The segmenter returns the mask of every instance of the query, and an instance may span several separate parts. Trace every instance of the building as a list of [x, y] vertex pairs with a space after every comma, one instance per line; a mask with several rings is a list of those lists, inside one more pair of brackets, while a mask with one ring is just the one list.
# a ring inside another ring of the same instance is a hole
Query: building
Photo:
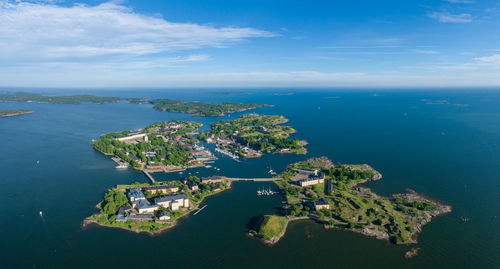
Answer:
[[140, 221], [150, 221], [154, 220], [154, 215], [152, 214], [132, 214], [128, 216], [127, 215], [127, 220]]
[[298, 173], [303, 174], [309, 175], [316, 176], [318, 175], [319, 169], [313, 169], [303, 168], [299, 168], [297, 169]]
[[318, 211], [324, 209], [330, 209], [330, 205], [328, 201], [324, 198], [321, 198], [315, 202], [314, 203], [315, 210]]
[[327, 193], [330, 194], [333, 192], [333, 182], [330, 178], [330, 180], [328, 180], [327, 187]]
[[202, 183], [206, 184], [213, 183], [211, 184], [216, 183], [223, 183], [224, 181], [222, 177], [217, 177], [217, 176], [215, 177], [210, 177], [202, 178], [201, 181]]
[[159, 205], [152, 205], [146, 200], [137, 200], [133, 202], [132, 203], [133, 208], [136, 208], [139, 214], [153, 213], [157, 210], [159, 209]]
[[177, 195], [173, 195], [158, 197], [154, 199], [154, 203], [159, 206], [165, 207], [166, 208], [170, 208], [173, 210], [178, 210], [181, 208], [188, 208], [189, 206], [189, 200], [187, 196], [183, 194], [179, 194]]
[[137, 200], [145, 200], [145, 197], [141, 190], [138, 188], [130, 188], [129, 191], [128, 195], [130, 202], [133, 202]]
[[145, 192], [150, 192], [154, 194], [159, 193], [168, 194], [166, 193], [173, 192], [177, 192], [179, 191], [179, 187], [174, 185], [169, 185], [171, 186], [165, 185], [161, 185], [157, 186], [152, 186], [144, 187], [141, 189]]
[[325, 174], [324, 173], [320, 173], [319, 176], [314, 176], [310, 175], [308, 178], [297, 181], [297, 184], [302, 187], [314, 185], [318, 184], [323, 183], [325, 178]]
[[157, 214], [158, 219], [161, 221], [167, 221], [171, 219], [170, 214], [170, 212], [164, 211], [158, 211]]
[[189, 188], [191, 191], [195, 191], [199, 189], [199, 187], [193, 180], [189, 179], [185, 179], [184, 181], [184, 185], [185, 183]]
[[198, 161], [209, 161], [211, 159], [210, 156], [209, 156], [205, 154], [195, 154], [193, 157]]
[[131, 208], [130, 206], [122, 206], [121, 208], [120, 206], [119, 212], [118, 210], [116, 221], [121, 222], [125, 222], [127, 219], [126, 213], [130, 213], [128, 212], [132, 209]]
[[215, 192], [218, 191], [222, 190], [221, 189], [220, 187], [216, 186], [212, 186], [211, 190]]

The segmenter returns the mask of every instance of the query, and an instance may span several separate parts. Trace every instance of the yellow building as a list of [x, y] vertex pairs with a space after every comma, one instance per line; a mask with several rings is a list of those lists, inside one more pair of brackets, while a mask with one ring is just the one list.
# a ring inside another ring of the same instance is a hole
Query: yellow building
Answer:
[[177, 186], [151, 186], [149, 187], [145, 187], [144, 186], [143, 191], [148, 191], [154, 194], [161, 193], [166, 194], [172, 192], [177, 192], [179, 191], [179, 187]]
[[330, 205], [328, 201], [324, 198], [322, 198], [315, 202], [314, 201], [314, 206], [316, 211], [318, 211], [324, 209], [330, 209]]

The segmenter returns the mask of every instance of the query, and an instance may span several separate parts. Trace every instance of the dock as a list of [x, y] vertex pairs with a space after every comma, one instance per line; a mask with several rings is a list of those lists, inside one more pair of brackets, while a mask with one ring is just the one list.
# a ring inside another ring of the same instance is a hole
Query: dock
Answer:
[[204, 205], [204, 206], [196, 211], [193, 215], [196, 215], [197, 214], [204, 209], [207, 205]]
[[153, 184], [156, 182], [154, 178], [152, 177], [150, 173], [144, 170], [143, 169], [144, 174], [148, 177]]

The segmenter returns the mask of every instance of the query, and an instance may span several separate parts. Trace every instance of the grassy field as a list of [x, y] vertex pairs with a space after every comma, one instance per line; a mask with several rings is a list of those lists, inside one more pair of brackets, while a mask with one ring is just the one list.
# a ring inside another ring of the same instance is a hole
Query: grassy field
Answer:
[[[416, 242], [417, 227], [428, 222], [428, 216], [434, 216], [449, 212], [447, 208], [414, 193], [396, 194], [389, 197], [379, 196], [368, 189], [358, 185], [364, 182], [373, 180], [377, 172], [367, 165], [348, 165], [334, 166], [327, 158], [315, 158], [307, 161], [292, 164], [279, 176], [283, 179], [276, 182], [286, 198], [287, 204], [282, 208], [287, 216], [296, 217], [311, 216], [330, 226], [335, 226], [339, 228], [347, 228], [364, 233], [368, 230], [381, 231], [377, 234], [398, 244], [412, 243]], [[300, 187], [292, 180], [298, 173], [298, 168], [312, 168], [319, 169], [325, 173], [325, 182], [307, 187]], [[262, 225], [264, 230], [260, 233], [269, 237], [280, 233], [278, 221], [266, 218]], [[332, 208], [316, 211], [314, 203], [321, 198], [328, 202]], [[325, 186], [328, 181], [332, 182], [332, 192], [327, 194]]]
[[0, 117], [2, 117], [11, 115], [22, 114], [31, 113], [34, 111], [21, 109], [15, 110], [6, 110], [0, 109]]
[[275, 237], [280, 235], [283, 231], [285, 228], [287, 222], [287, 218], [282, 216], [270, 215], [265, 215], [259, 230], [258, 233], [265, 239], [270, 240]]

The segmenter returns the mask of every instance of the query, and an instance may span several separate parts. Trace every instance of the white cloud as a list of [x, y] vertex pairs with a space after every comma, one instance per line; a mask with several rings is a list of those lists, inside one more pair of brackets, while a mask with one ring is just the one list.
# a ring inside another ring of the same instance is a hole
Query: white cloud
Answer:
[[431, 55], [435, 54], [439, 54], [439, 52], [434, 50], [427, 50], [419, 49], [416, 49], [412, 50], [412, 52], [420, 54], [427, 54]]
[[439, 22], [448, 23], [468, 23], [473, 21], [473, 18], [471, 14], [464, 13], [462, 14], [454, 14], [443, 12], [433, 12], [428, 14], [428, 17], [438, 20]]
[[114, 2], [109, 2], [94, 6], [79, 4], [73, 6], [65, 7], [43, 2], [29, 2], [0, 0], [0, 59], [6, 61], [38, 60], [42, 61], [54, 59], [104, 57], [128, 55], [132, 56], [213, 47], [219, 48], [228, 46], [246, 39], [256, 37], [273, 37], [274, 33], [252, 28], [228, 27], [218, 27], [211, 25], [203, 25], [192, 23], [181, 23], [171, 22], [159, 17], [138, 14], [131, 9]]
[[470, 0], [469, 0], [444, 0], [450, 3], [454, 3], [454, 4], [458, 3], [469, 4], [474, 2]]
[[498, 67], [500, 68], [500, 54], [494, 54], [494, 55], [479, 57], [474, 58], [474, 61], [479, 64], [482, 65], [484, 65]]

